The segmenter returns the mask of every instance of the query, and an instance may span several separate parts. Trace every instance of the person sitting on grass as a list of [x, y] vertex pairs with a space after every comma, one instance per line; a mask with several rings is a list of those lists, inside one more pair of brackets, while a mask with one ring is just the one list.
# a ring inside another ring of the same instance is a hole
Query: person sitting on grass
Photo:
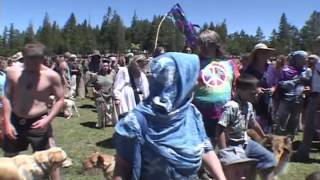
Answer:
[[273, 179], [274, 174], [273, 169], [275, 165], [275, 159], [272, 153], [266, 149], [260, 144], [254, 141], [249, 139], [246, 132], [249, 127], [253, 129], [262, 137], [266, 137], [266, 136], [260, 126], [255, 119], [255, 115], [253, 107], [251, 103], [254, 102], [257, 97], [257, 86], [258, 80], [253, 76], [246, 74], [242, 74], [236, 81], [236, 85], [235, 97], [231, 100], [225, 104], [223, 113], [218, 123], [217, 130], [217, 140], [219, 148], [222, 149], [229, 147], [237, 147], [242, 148], [245, 152], [246, 157], [251, 158], [257, 159], [258, 161], [257, 167], [260, 171], [261, 177], [263, 180], [268, 179]]

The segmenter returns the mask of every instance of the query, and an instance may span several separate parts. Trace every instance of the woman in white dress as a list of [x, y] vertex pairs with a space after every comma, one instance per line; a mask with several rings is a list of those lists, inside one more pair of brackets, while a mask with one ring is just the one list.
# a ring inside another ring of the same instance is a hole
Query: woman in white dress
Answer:
[[148, 97], [149, 93], [149, 84], [146, 76], [143, 72], [144, 67], [147, 63], [146, 64], [147, 58], [143, 55], [135, 55], [132, 59], [127, 67], [120, 67], [115, 79], [113, 92], [114, 94], [115, 102], [118, 114], [121, 115], [135, 108], [138, 103], [142, 100]]

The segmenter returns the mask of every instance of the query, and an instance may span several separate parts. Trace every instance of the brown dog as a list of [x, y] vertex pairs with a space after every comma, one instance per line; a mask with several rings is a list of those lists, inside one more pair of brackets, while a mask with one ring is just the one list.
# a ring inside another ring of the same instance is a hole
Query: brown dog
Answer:
[[277, 164], [275, 168], [275, 173], [278, 174], [282, 173], [284, 169], [289, 161], [292, 150], [292, 143], [291, 138], [287, 136], [269, 135], [265, 138], [260, 137], [254, 130], [250, 129], [247, 132], [248, 136], [252, 138], [254, 140], [262, 144], [267, 148], [271, 150], [274, 154]]
[[33, 155], [20, 155], [10, 158], [0, 158], [0, 179], [3, 180], [42, 180], [48, 178], [51, 172], [56, 169], [63, 166], [64, 161], [67, 160], [67, 156], [65, 152], [60, 148], [54, 147], [48, 150], [35, 152]]
[[106, 154], [102, 154], [98, 152], [96, 152], [92, 154], [83, 161], [83, 166], [85, 170], [89, 170], [94, 168], [98, 168], [103, 170], [104, 177], [107, 179], [112, 179], [113, 174], [115, 166], [115, 157], [111, 155]]

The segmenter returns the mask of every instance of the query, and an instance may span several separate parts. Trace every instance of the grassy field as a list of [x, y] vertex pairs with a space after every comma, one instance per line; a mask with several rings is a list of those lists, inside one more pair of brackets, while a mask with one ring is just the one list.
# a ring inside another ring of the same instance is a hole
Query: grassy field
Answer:
[[[115, 152], [112, 146], [112, 140], [113, 128], [99, 129], [94, 128], [97, 116], [95, 110], [94, 103], [89, 100], [82, 100], [77, 102], [81, 117], [68, 120], [59, 117], [53, 122], [55, 136], [57, 144], [65, 150], [69, 157], [73, 159], [73, 166], [62, 170], [63, 179], [68, 180], [100, 180], [104, 179], [102, 175], [98, 170], [90, 173], [83, 172], [81, 161], [87, 156], [96, 150], [105, 153], [114, 154]], [[309, 174], [315, 171], [320, 171], [320, 157], [319, 150], [312, 152], [312, 161], [309, 163], [290, 163], [285, 174], [279, 177], [278, 179], [289, 180], [302, 180]], [[295, 144], [299, 143], [300, 135], [295, 143]]]

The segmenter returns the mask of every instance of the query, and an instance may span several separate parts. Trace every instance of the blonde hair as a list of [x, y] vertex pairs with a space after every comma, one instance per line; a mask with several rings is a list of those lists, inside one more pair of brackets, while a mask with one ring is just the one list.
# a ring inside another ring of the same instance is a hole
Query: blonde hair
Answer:
[[213, 46], [216, 47], [217, 51], [217, 56], [226, 56], [227, 54], [227, 52], [225, 50], [224, 44], [221, 39], [219, 35], [219, 34], [212, 30], [207, 29], [207, 30], [204, 31], [200, 33], [198, 41], [199, 45], [201, 49], [207, 49]]
[[141, 60], [145, 61], [147, 59], [146, 56], [141, 54], [142, 55], [136, 55], [131, 58], [129, 62], [129, 66], [130, 66], [134, 63]]

